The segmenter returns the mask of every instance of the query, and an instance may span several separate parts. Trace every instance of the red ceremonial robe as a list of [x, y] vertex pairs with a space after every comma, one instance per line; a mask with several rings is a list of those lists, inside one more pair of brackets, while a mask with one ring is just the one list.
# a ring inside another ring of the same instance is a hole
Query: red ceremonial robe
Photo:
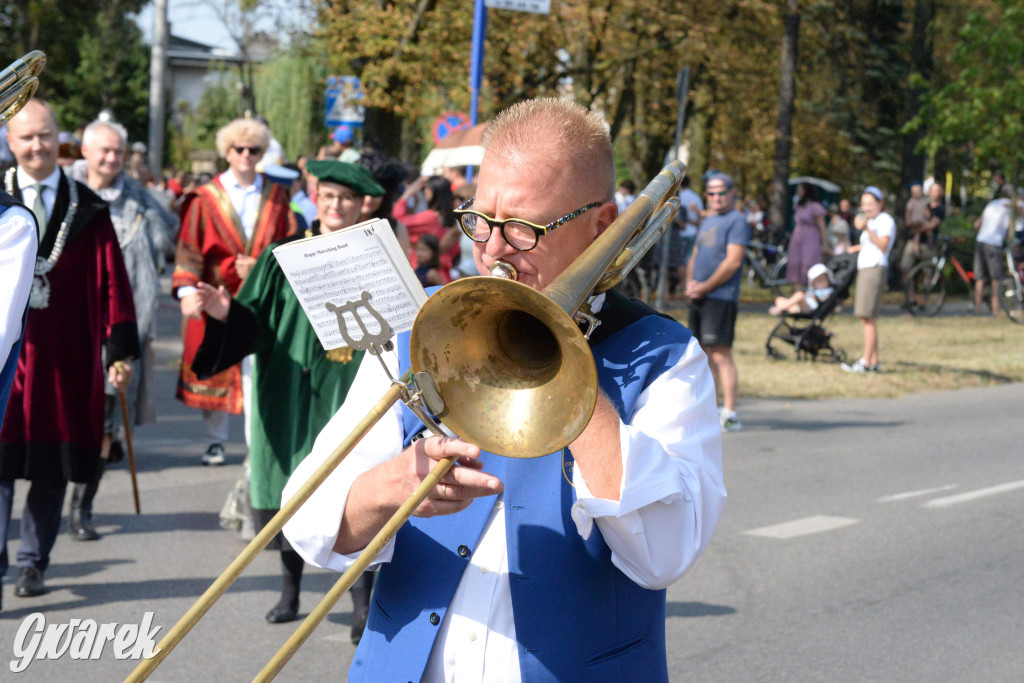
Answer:
[[[29, 308], [24, 339], [0, 437], [0, 479], [59, 479], [84, 482], [94, 481], [99, 460], [102, 435], [106, 371], [100, 356], [105, 344], [107, 366], [118, 360], [139, 357], [139, 347], [131, 287], [106, 203], [80, 182], [76, 184], [79, 202], [64, 248], [52, 270], [46, 276], [50, 287], [48, 308]], [[51, 255], [70, 202], [69, 180], [61, 174], [54, 208], [37, 254], [43, 259]], [[12, 194], [21, 200], [21, 191], [14, 185]]]
[[[289, 205], [290, 199], [285, 189], [264, 176], [259, 214], [251, 237], [247, 239], [239, 217], [218, 176], [188, 197], [182, 207], [182, 221], [172, 281], [172, 294], [177, 297], [177, 288], [196, 285], [200, 280], [216, 287], [224, 285], [233, 297], [241, 287], [242, 280], [235, 267], [236, 256], [241, 253], [257, 258], [269, 244], [295, 232], [296, 222]], [[188, 319], [184, 333], [184, 350], [176, 397], [187, 405], [194, 408], [241, 413], [243, 403], [240, 368], [236, 365], [205, 380], [200, 380], [192, 370], [192, 362], [205, 334], [205, 320]]]

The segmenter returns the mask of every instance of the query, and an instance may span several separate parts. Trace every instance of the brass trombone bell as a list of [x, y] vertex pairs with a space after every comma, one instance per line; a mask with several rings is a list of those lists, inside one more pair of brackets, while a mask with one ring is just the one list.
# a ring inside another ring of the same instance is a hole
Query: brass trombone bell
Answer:
[[42, 71], [46, 63], [45, 53], [36, 49], [22, 57], [0, 72], [0, 125], [5, 124], [9, 119], [13, 118], [32, 97], [38, 88], [38, 76]]
[[409, 342], [412, 370], [430, 374], [444, 399], [445, 411], [438, 417], [461, 438], [501, 456], [523, 458], [543, 456], [568, 446], [588, 424], [595, 407], [598, 389], [596, 368], [586, 339], [572, 318], [547, 296], [519, 282], [492, 277], [470, 277], [453, 282], [432, 295], [419, 310]]

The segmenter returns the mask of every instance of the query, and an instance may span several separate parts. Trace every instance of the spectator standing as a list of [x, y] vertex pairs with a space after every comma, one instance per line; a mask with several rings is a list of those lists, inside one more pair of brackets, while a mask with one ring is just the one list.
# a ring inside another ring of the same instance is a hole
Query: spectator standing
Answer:
[[186, 322], [184, 351], [176, 396], [186, 405], [203, 411], [207, 446], [202, 456], [204, 465], [224, 464], [224, 444], [228, 437], [228, 413], [240, 414], [243, 410], [243, 375], [248, 386], [251, 373], [249, 360], [205, 380], [199, 380], [190, 366], [203, 336], [205, 326], [196, 286], [200, 280], [216, 287], [224, 285], [232, 296], [236, 294], [264, 248], [281, 238], [295, 232], [296, 226], [287, 191], [255, 170], [256, 164], [270, 140], [270, 130], [253, 119], [237, 119], [219, 130], [216, 138], [218, 153], [229, 163], [229, 169], [187, 196], [182, 205], [182, 222], [172, 283], [172, 294], [180, 300], [182, 315]]
[[862, 357], [851, 364], [843, 363], [841, 367], [845, 371], [855, 373], [876, 372], [880, 371], [877, 321], [882, 295], [886, 285], [889, 257], [896, 235], [896, 224], [891, 215], [884, 211], [885, 205], [884, 193], [876, 186], [868, 186], [861, 197], [861, 212], [855, 217], [854, 228], [860, 232], [859, 244], [849, 248], [848, 253], [858, 253], [855, 292], [854, 315], [861, 319], [864, 332], [864, 349]]
[[[935, 247], [937, 234], [946, 214], [943, 187], [938, 183], [932, 183], [928, 189], [926, 199], [921, 197], [925, 204], [922, 220], [911, 221], [910, 201], [915, 198], [908, 199], [907, 224], [910, 228], [910, 234], [900, 259], [900, 268], [904, 285], [906, 284], [906, 276], [909, 271], [916, 263], [931, 259], [936, 253]], [[919, 211], [915, 208], [914, 219], [918, 217]]]
[[68, 481], [87, 484], [96, 478], [102, 442], [104, 377], [120, 389], [128, 388], [131, 360], [140, 355], [130, 283], [107, 204], [84, 185], [66, 177], [58, 165], [57, 121], [49, 104], [33, 98], [8, 124], [8, 141], [18, 164], [4, 175], [5, 191], [33, 210], [41, 234], [30, 295], [26, 327], [15, 376], [0, 435], [0, 577], [8, 568], [7, 542], [13, 502], [15, 479], [24, 478], [31, 482], [21, 520], [21, 541], [17, 558], [19, 574], [14, 594], [23, 598], [45, 594], [44, 576], [60, 526], [62, 507]]
[[[85, 128], [82, 139], [83, 160], [72, 163], [71, 175], [80, 182], [86, 184], [109, 205], [111, 218], [131, 285], [139, 337], [140, 355], [133, 363], [132, 379], [127, 394], [129, 420], [134, 425], [150, 424], [156, 421], [154, 358], [152, 346], [156, 336], [156, 315], [158, 298], [161, 294], [159, 276], [164, 264], [164, 255], [170, 253], [178, 232], [179, 220], [161, 207], [151, 193], [125, 171], [127, 132], [121, 125], [111, 120], [96, 120]], [[76, 540], [95, 540], [99, 538], [92, 524], [92, 505], [106, 461], [118, 462], [123, 456], [124, 423], [117, 391], [109, 382], [105, 389], [103, 439], [100, 462], [94, 481], [74, 485], [67, 532]]]
[[723, 173], [715, 173], [706, 181], [705, 188], [708, 204], [708, 214], [702, 221], [689, 262], [686, 281], [686, 294], [690, 301], [689, 327], [707, 354], [716, 385], [723, 397], [719, 415], [723, 431], [738, 431], [743, 428], [735, 409], [738, 392], [738, 374], [731, 351], [733, 343], [739, 296], [742, 266], [751, 233], [749, 224], [735, 207], [736, 193], [731, 177]]
[[636, 187], [632, 180], [627, 179], [623, 179], [619, 184], [614, 196], [614, 200], [620, 214], [624, 212], [627, 207], [635, 200], [635, 193]]
[[680, 286], [685, 290], [687, 266], [693, 245], [696, 238], [704, 209], [704, 204], [700, 195], [692, 189], [689, 176], [684, 176], [680, 186], [678, 197], [680, 201], [680, 209], [674, 221], [673, 227], [682, 246], [680, 259], [675, 262]]
[[[448, 180], [442, 176], [423, 176], [406, 188], [405, 192], [395, 206], [393, 213], [394, 217], [406, 226], [410, 243], [414, 246], [423, 234], [430, 233], [438, 236], [441, 253], [440, 272], [445, 282], [451, 282], [451, 271], [456, 259], [460, 254], [459, 240], [461, 232], [455, 221], [454, 212], [454, 198]], [[427, 209], [413, 214], [408, 213], [407, 199], [422, 190], [427, 203]], [[408, 255], [414, 268], [418, 266], [414, 248]]]
[[1000, 293], [998, 284], [1004, 274], [1005, 257], [1003, 250], [1007, 233], [1012, 222], [1014, 190], [1012, 186], [1005, 184], [999, 188], [1000, 197], [989, 202], [974, 225], [977, 232], [974, 265], [975, 278], [974, 289], [974, 298], [975, 314], [981, 314], [984, 285], [990, 283], [991, 314], [995, 316], [999, 312]]
[[795, 227], [787, 247], [788, 261], [785, 279], [800, 291], [806, 286], [808, 270], [815, 264], [828, 259], [830, 253], [826, 232], [825, 209], [818, 201], [817, 189], [812, 183], [802, 182], [797, 186], [796, 195], [797, 200], [794, 210]]
[[827, 236], [829, 249], [833, 255], [839, 255], [845, 253], [851, 245], [850, 236], [850, 224], [843, 218], [839, 208], [835, 204], [831, 204], [828, 208], [829, 221], [827, 227]]

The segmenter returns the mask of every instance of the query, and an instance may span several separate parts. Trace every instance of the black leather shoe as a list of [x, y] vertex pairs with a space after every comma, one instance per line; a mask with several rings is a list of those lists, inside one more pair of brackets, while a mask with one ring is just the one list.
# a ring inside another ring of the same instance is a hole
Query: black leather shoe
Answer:
[[69, 525], [68, 532], [72, 539], [78, 541], [92, 541], [97, 540], [101, 537], [96, 531], [91, 522], [82, 515], [76, 515], [73, 513], [69, 520]]
[[32, 597], [45, 594], [46, 590], [42, 571], [32, 567], [21, 567], [19, 570], [19, 576], [16, 584], [15, 593], [17, 597]]
[[297, 608], [291, 606], [278, 604], [265, 615], [266, 621], [273, 624], [290, 622], [298, 619]]

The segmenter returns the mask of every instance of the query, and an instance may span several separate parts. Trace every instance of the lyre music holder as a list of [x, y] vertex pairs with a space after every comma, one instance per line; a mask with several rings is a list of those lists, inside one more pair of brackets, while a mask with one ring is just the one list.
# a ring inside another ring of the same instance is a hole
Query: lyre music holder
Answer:
[[[354, 349], [368, 352], [377, 358], [392, 384], [403, 388], [402, 401], [430, 430], [439, 435], [452, 433], [432, 417], [444, 413], [444, 403], [438, 392], [431, 376], [425, 372], [411, 374], [408, 383], [394, 378], [381, 355], [394, 349], [393, 330], [387, 321], [370, 303], [373, 294], [364, 290], [361, 294], [361, 298], [339, 305], [329, 302], [324, 303], [325, 307], [336, 315], [340, 333], [348, 346]], [[371, 332], [359, 311], [362, 307], [379, 325], [378, 332]], [[362, 334], [357, 340], [349, 332], [345, 314], [351, 315]]]

